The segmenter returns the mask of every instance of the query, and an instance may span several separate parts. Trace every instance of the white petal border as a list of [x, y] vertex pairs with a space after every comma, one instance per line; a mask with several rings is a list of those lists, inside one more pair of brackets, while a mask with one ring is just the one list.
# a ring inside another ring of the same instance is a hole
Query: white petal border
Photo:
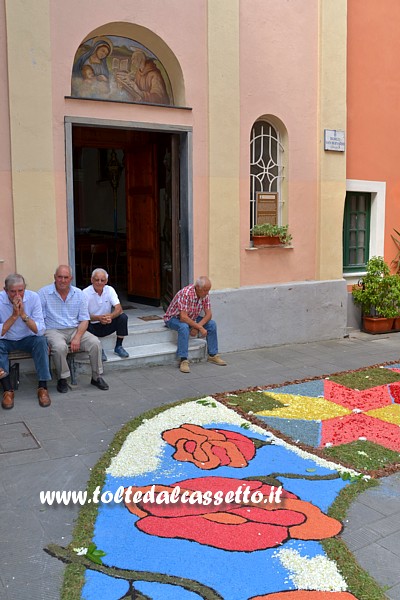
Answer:
[[298, 590], [313, 590], [333, 592], [347, 591], [347, 584], [338, 570], [335, 562], [323, 555], [318, 555], [314, 557], [302, 556], [296, 549], [281, 549], [274, 554], [274, 558], [278, 558], [282, 564], [289, 572], [289, 578]]

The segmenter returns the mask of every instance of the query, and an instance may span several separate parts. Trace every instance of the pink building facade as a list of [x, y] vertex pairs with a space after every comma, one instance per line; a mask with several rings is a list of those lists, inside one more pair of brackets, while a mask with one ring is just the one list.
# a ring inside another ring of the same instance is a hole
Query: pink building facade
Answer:
[[[135, 302], [165, 305], [175, 291], [205, 273], [212, 279], [214, 312], [221, 329], [221, 351], [340, 337], [346, 332], [347, 290], [343, 275], [342, 230], [347, 178], [345, 148], [325, 147], [326, 132], [346, 131], [347, 5], [346, 0], [252, 0], [197, 0], [79, 1], [40, 0], [28, 6], [14, 0], [0, 0], [0, 68], [4, 84], [0, 92], [2, 215], [0, 226], [0, 278], [16, 270], [25, 275], [32, 290], [51, 281], [57, 263], [70, 263], [78, 286], [86, 285], [92, 266], [106, 265], [119, 292]], [[290, 246], [254, 249], [249, 231], [262, 216], [259, 208], [265, 194], [272, 201], [270, 217], [278, 224], [287, 225], [293, 238]], [[355, 179], [376, 178], [360, 170], [357, 156], [348, 153], [348, 170]], [[360, 133], [352, 112], [347, 147]], [[356, 50], [351, 50], [350, 59], [357, 61]]]

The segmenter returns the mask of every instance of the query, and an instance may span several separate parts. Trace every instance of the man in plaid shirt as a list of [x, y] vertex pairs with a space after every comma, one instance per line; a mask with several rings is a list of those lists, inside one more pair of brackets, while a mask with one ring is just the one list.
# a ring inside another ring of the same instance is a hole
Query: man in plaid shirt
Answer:
[[180, 359], [180, 363], [179, 367], [181, 372], [186, 373], [190, 372], [188, 357], [189, 336], [195, 337], [199, 335], [206, 338], [208, 350], [208, 361], [219, 366], [225, 366], [226, 362], [218, 355], [217, 325], [212, 319], [209, 292], [211, 288], [211, 282], [208, 277], [202, 276], [197, 279], [195, 283], [187, 286], [182, 289], [175, 295], [168, 308], [164, 316], [165, 326], [178, 332], [178, 342], [177, 355]]

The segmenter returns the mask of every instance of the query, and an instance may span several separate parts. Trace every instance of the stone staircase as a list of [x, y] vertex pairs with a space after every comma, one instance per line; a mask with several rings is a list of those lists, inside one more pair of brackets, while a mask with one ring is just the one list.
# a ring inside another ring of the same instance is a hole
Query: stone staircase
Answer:
[[[161, 308], [147, 307], [140, 305], [136, 305], [137, 308], [125, 311], [128, 316], [128, 335], [124, 341], [124, 347], [129, 354], [129, 358], [122, 359], [114, 353], [116, 334], [100, 339], [108, 360], [105, 364], [105, 372], [115, 369], [130, 369], [144, 366], [170, 364], [176, 364], [177, 333], [165, 327], [162, 317], [164, 313]], [[206, 341], [199, 338], [191, 338], [189, 344], [189, 359], [194, 362], [202, 360], [206, 357]], [[84, 355], [76, 356], [77, 370], [90, 373], [88, 360]]]
[[[101, 339], [102, 346], [108, 359], [105, 365], [105, 374], [115, 369], [119, 370], [136, 368], [145, 366], [171, 364], [177, 364], [176, 352], [177, 344], [177, 333], [165, 327], [162, 317], [164, 313], [163, 309], [136, 304], [125, 311], [128, 316], [128, 335], [124, 341], [124, 347], [129, 354], [129, 358], [122, 359], [113, 352], [116, 338], [115, 334]], [[194, 363], [206, 358], [206, 341], [199, 338], [190, 338], [189, 347], [189, 359]], [[75, 356], [76, 372], [90, 374], [90, 367], [87, 355], [83, 353]], [[28, 373], [35, 371], [32, 359], [20, 362], [20, 371]]]

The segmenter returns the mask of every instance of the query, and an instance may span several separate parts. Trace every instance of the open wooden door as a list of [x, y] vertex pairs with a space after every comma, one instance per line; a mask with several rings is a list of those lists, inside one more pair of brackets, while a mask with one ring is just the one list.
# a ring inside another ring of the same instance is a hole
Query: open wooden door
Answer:
[[181, 287], [181, 277], [180, 279], [181, 267], [180, 240], [180, 182], [179, 159], [179, 139], [177, 134], [171, 136], [172, 171], [171, 182], [172, 212], [172, 297], [178, 292]]
[[173, 297], [180, 288], [180, 230], [179, 223], [180, 219], [179, 200], [179, 139], [177, 135], [172, 135], [164, 141], [165, 145], [163, 149], [164, 154], [162, 162], [163, 166], [162, 172], [163, 184], [160, 191], [160, 225], [161, 243], [160, 247], [161, 261], [161, 305], [166, 309]]
[[127, 223], [127, 285], [128, 299], [138, 301], [142, 300], [158, 305], [160, 298], [160, 251], [159, 228], [159, 206], [157, 176], [157, 149], [156, 140], [147, 132], [135, 132], [134, 144], [126, 151], [125, 156]]

